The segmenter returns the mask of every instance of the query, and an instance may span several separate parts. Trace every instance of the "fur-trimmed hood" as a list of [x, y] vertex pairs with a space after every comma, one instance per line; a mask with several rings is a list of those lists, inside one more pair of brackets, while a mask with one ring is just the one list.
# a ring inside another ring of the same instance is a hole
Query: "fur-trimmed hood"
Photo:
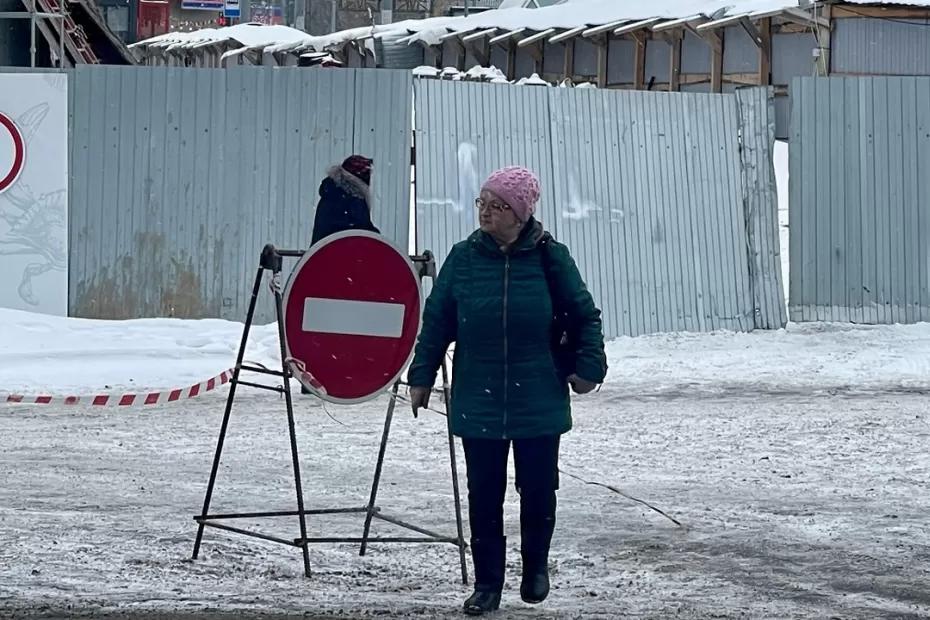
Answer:
[[333, 198], [327, 194], [334, 190], [339, 191], [352, 198], [363, 200], [370, 210], [372, 207], [371, 195], [369, 186], [360, 179], [343, 168], [337, 165], [332, 167], [327, 171], [327, 175], [320, 187], [319, 193], [322, 198]]

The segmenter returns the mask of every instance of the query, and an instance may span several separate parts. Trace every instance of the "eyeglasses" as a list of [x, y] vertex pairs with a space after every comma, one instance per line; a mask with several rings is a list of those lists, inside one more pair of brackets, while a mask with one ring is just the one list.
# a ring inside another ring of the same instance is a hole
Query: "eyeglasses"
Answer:
[[493, 212], [500, 213], [511, 209], [511, 207], [505, 203], [495, 202], [486, 202], [480, 198], [475, 199], [475, 206], [479, 211], [483, 211], [485, 209], [489, 209]]

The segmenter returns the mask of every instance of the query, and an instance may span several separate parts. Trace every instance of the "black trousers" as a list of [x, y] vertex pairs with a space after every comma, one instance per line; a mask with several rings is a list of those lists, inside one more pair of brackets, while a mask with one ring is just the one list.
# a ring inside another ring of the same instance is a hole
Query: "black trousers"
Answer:
[[521, 548], [526, 562], [528, 555], [537, 561], [546, 561], [555, 524], [556, 492], [559, 486], [558, 459], [560, 435], [526, 439], [506, 440], [484, 439], [462, 439], [467, 469], [469, 510], [469, 519], [472, 539], [492, 543], [503, 540], [503, 505], [506, 493], [509, 451], [513, 445], [517, 491], [520, 496]]

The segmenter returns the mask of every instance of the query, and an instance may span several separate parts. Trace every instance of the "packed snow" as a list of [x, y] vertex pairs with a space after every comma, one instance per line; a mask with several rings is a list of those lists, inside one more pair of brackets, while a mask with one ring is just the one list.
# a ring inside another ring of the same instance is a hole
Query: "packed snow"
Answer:
[[[619, 339], [607, 344], [611, 368], [609, 381], [618, 390], [639, 393], [745, 391], [930, 390], [930, 323], [907, 326], [860, 326], [837, 324], [791, 324], [784, 330], [743, 333], [678, 333]], [[0, 393], [82, 395], [107, 390], [156, 390], [187, 386], [214, 376], [233, 366], [242, 331], [241, 323], [218, 320], [147, 319], [127, 321], [108, 321], [53, 317], [0, 308]], [[246, 353], [246, 360], [277, 367], [281, 366], [276, 325], [253, 326]]]
[[[553, 592], [544, 604], [533, 608], [519, 601], [519, 518], [517, 494], [510, 488], [505, 509], [509, 554], [502, 618], [925, 618], [930, 614], [930, 533], [927, 529], [930, 421], [928, 410], [930, 326], [792, 326], [776, 333], [668, 335], [619, 340], [610, 344], [611, 375], [601, 392], [574, 399], [575, 429], [563, 439], [562, 470], [648, 501], [682, 522], [682, 528], [615, 492], [562, 476], [558, 525], [551, 555]], [[224, 405], [223, 392], [139, 412], [58, 406], [0, 407], [0, 617], [186, 617], [454, 618], [469, 589], [460, 583], [456, 549], [450, 545], [373, 545], [364, 558], [351, 543], [312, 546], [312, 578], [305, 579], [297, 549], [207, 529], [199, 560], [191, 561], [191, 552]], [[86, 321], [1, 311], [0, 386], [43, 389], [186, 384], [230, 365], [242, 325], [220, 321]], [[311, 396], [294, 399], [304, 494], [310, 508], [362, 506], [367, 499], [387, 403], [385, 397], [359, 407], [322, 407]], [[275, 395], [245, 394], [234, 408], [211, 512], [293, 510], [295, 503], [283, 401]], [[455, 527], [444, 418], [427, 412], [414, 421], [404, 405], [396, 412], [378, 502], [387, 514], [451, 535]], [[360, 536], [361, 517], [311, 517], [312, 536]], [[298, 536], [296, 518], [241, 520], [236, 525], [286, 538]], [[275, 363], [275, 331], [260, 326], [250, 342], [248, 358]], [[375, 535], [401, 534], [386, 523], [375, 522]], [[464, 462], [457, 461], [464, 490]]]

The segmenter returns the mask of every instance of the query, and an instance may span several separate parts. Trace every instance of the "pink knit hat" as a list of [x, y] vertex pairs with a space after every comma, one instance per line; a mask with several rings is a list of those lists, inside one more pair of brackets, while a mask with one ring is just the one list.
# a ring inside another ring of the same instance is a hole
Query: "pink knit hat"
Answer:
[[540, 197], [540, 184], [536, 175], [525, 167], [512, 166], [503, 168], [492, 173], [481, 187], [482, 191], [486, 190], [495, 194], [508, 204], [520, 221], [525, 222], [534, 214]]

